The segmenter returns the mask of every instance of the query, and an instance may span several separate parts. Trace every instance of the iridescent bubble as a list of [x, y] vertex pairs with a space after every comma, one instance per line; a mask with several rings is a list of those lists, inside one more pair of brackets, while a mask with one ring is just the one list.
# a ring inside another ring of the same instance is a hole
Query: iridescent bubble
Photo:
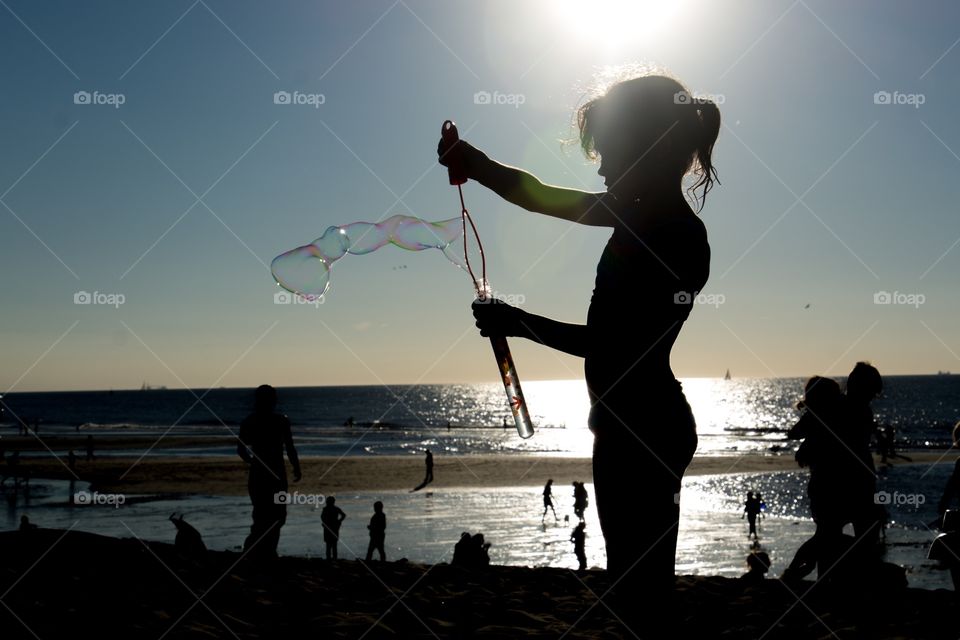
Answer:
[[412, 216], [396, 215], [380, 223], [356, 222], [340, 226], [331, 226], [318, 238], [311, 243], [286, 252], [275, 258], [271, 265], [272, 274], [279, 285], [296, 294], [315, 296], [323, 295], [329, 286], [332, 264], [348, 253], [358, 255], [369, 253], [389, 244], [413, 251], [435, 248], [442, 250], [445, 256], [458, 267], [466, 269], [463, 256], [457, 253], [459, 242], [463, 234], [463, 223], [460, 217], [437, 222], [429, 222]]

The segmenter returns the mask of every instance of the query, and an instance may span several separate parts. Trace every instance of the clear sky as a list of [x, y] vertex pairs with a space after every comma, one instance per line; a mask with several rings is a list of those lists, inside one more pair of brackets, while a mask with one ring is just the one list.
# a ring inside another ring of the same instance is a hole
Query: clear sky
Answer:
[[[957, 275], [960, 270], [960, 227], [955, 190], [960, 164], [960, 4], [953, 2], [707, 1], [607, 2], [371, 0], [360, 2], [257, 2], [214, 0], [147, 2], [43, 2], [0, 1], [0, 319], [0, 390], [127, 388], [148, 384], [181, 387], [495, 381], [490, 344], [472, 328], [470, 282], [436, 251], [408, 253], [394, 247], [338, 262], [323, 306], [277, 305], [268, 266], [273, 256], [318, 237], [328, 225], [406, 213], [437, 221], [459, 214], [457, 195], [434, 156], [441, 122], [456, 119], [463, 137], [501, 161], [522, 166], [549, 182], [601, 191], [597, 168], [560, 140], [572, 137], [571, 116], [597, 74], [612, 66], [645, 61], [666, 67], [696, 92], [719, 96], [724, 123], [714, 156], [721, 180], [703, 210], [713, 252], [710, 301], [696, 307], [673, 352], [677, 376], [843, 374], [859, 359], [871, 359], [885, 374], [960, 371]], [[511, 207], [470, 182], [464, 192], [484, 239], [492, 283], [499, 293], [523, 297], [525, 309], [573, 322], [584, 322], [596, 264], [610, 231], [573, 226]], [[523, 379], [580, 378], [582, 362], [514, 339], [514, 356]], [[278, 91], [297, 92], [306, 104], [275, 104]], [[92, 304], [74, 304], [77, 292], [100, 293]], [[874, 304], [878, 292], [889, 292], [891, 304]]]

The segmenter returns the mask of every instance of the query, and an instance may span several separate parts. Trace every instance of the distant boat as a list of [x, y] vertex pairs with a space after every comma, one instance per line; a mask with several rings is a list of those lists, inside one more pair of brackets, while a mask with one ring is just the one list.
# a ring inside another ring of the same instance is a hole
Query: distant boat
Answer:
[[727, 369], [724, 378], [724, 380], [731, 380], [731, 374], [729, 369]]
[[949, 376], [952, 374], [948, 371], [939, 371], [938, 370], [937, 375], [942, 376]]

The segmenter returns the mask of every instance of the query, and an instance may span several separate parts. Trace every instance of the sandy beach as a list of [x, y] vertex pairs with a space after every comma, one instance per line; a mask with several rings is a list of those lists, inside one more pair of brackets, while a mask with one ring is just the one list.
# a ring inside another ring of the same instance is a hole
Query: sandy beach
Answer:
[[[337, 562], [287, 557], [267, 565], [255, 565], [235, 551], [208, 551], [205, 555], [186, 559], [170, 544], [106, 537], [78, 531], [40, 529], [25, 533], [0, 532], [0, 587], [5, 593], [0, 619], [5, 638], [61, 637], [65, 632], [96, 637], [195, 637], [276, 638], [309, 633], [331, 638], [562, 638], [578, 639], [650, 637], [647, 620], [625, 622], [601, 601], [611, 584], [605, 572], [494, 566], [476, 572], [443, 564]], [[955, 638], [956, 606], [953, 593], [903, 588], [883, 591], [868, 588], [843, 594], [820, 593], [810, 582], [788, 585], [771, 578], [752, 588], [732, 578], [682, 576], [678, 577], [678, 614], [670, 621], [671, 637], [800, 639], [829, 638]]]
[[[246, 466], [239, 458], [210, 456], [184, 457], [140, 456], [98, 457], [90, 462], [79, 459], [72, 474], [65, 461], [50, 457], [24, 457], [20, 464], [21, 469], [29, 469], [31, 476], [68, 480], [72, 478], [91, 483], [92, 490], [137, 493], [172, 493], [218, 495], [246, 495]], [[590, 480], [592, 476], [591, 460], [587, 458], [475, 455], [465, 456], [437, 455], [432, 488], [467, 488], [542, 485], [548, 477], [560, 485], [576, 480]], [[351, 457], [306, 457], [301, 459], [303, 478], [300, 483], [291, 486], [304, 493], [334, 494], [338, 492], [412, 489], [424, 478], [424, 460], [418, 456], [355, 456]], [[686, 475], [763, 472], [794, 470], [798, 468], [792, 456], [741, 456], [696, 457]], [[927, 452], [910, 453], [914, 464], [929, 464], [957, 460], [956, 452]]]

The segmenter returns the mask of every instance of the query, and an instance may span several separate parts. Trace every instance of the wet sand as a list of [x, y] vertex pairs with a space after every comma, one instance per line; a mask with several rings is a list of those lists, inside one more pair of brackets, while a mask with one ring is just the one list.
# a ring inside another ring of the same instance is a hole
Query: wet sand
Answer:
[[[246, 495], [246, 465], [237, 457], [186, 457], [182, 456], [120, 457], [99, 458], [89, 462], [79, 459], [73, 472], [67, 468], [66, 461], [47, 456], [32, 458], [26, 455], [19, 466], [30, 471], [31, 476], [68, 480], [72, 478], [89, 482], [93, 490], [130, 493], [175, 493], [230, 496]], [[553, 478], [558, 485], [566, 485], [574, 480], [589, 481], [593, 478], [590, 458], [507, 455], [459, 456], [436, 454], [432, 489], [500, 487], [543, 485], [547, 478]], [[411, 489], [423, 480], [425, 469], [423, 458], [419, 456], [356, 456], [352, 457], [307, 457], [302, 460], [303, 481], [290, 486], [303, 493], [332, 494], [345, 492]], [[782, 471], [798, 469], [792, 456], [747, 455], [740, 457], [696, 457], [686, 475]], [[910, 454], [915, 464], [931, 464], [939, 460], [950, 461], [957, 459], [956, 452], [915, 452]]]

